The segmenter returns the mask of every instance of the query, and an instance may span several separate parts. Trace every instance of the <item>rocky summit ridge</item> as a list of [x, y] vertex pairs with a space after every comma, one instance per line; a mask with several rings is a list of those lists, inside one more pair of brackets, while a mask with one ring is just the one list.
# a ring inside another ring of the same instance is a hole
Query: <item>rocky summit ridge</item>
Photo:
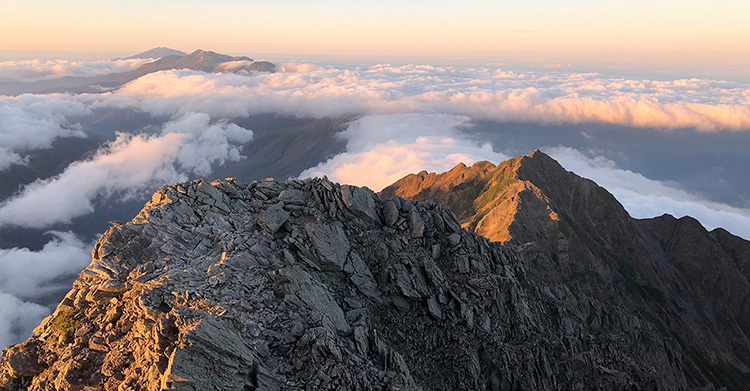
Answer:
[[430, 200], [448, 205], [457, 215], [462, 226], [481, 235], [517, 248], [532, 279], [552, 288], [562, 284], [575, 296], [595, 296], [656, 327], [663, 337], [676, 339], [682, 353], [682, 369], [690, 388], [724, 386], [731, 390], [750, 390], [750, 242], [719, 229], [709, 232], [690, 216], [678, 219], [668, 215], [642, 220], [633, 219], [610, 193], [592, 181], [567, 171], [555, 160], [538, 150], [528, 156], [522, 156], [497, 164], [479, 162], [470, 167], [460, 164], [443, 174], [423, 172], [407, 176], [380, 192], [383, 199], [398, 196], [423, 202]]
[[271, 180], [242, 184], [232, 180], [186, 182], [160, 189], [133, 220], [125, 224], [113, 223], [96, 244], [91, 264], [82, 272], [67, 296], [26, 342], [7, 348], [0, 360], [0, 390], [522, 390], [582, 390], [645, 389], [676, 390], [687, 389], [680, 344], [634, 313], [560, 280], [552, 285], [528, 269], [532, 267], [513, 246], [496, 243], [462, 228], [451, 209], [434, 202], [408, 201], [397, 196], [385, 201], [366, 188], [334, 184], [324, 178], [281, 182]]

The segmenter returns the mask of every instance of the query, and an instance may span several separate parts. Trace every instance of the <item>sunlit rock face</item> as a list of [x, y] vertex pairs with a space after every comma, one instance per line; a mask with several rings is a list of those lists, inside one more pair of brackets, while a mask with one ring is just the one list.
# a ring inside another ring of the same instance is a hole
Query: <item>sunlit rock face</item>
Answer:
[[[492, 240], [514, 246], [521, 254], [529, 277], [550, 287], [565, 286], [574, 297], [594, 297], [613, 304], [656, 328], [663, 337], [676, 339], [682, 352], [681, 364], [689, 386], [702, 387], [710, 383], [735, 389], [750, 389], [750, 305], [750, 243], [719, 228], [710, 232], [689, 216], [678, 219], [668, 215], [644, 220], [633, 219], [609, 192], [595, 183], [566, 170], [540, 150], [528, 156], [522, 156], [496, 165], [481, 161], [468, 168], [462, 164], [443, 174], [423, 172], [407, 176], [381, 191], [382, 198], [398, 196], [423, 202], [432, 200], [449, 205], [456, 214], [462, 226]], [[588, 318], [592, 324], [607, 321]]]
[[113, 224], [96, 244], [91, 262], [53, 314], [42, 322], [32, 338], [5, 351], [0, 362], [0, 390], [92, 389], [191, 390], [291, 390], [566, 389], [685, 389], [686, 383], [680, 347], [674, 339], [664, 338], [652, 324], [596, 295], [583, 293], [567, 281], [544, 282], [515, 249], [466, 231], [451, 210], [434, 202], [409, 202], [397, 196], [385, 202], [368, 189], [334, 184], [324, 178], [285, 182], [269, 181], [242, 184], [233, 180], [181, 183], [160, 189], [133, 220], [125, 224]]

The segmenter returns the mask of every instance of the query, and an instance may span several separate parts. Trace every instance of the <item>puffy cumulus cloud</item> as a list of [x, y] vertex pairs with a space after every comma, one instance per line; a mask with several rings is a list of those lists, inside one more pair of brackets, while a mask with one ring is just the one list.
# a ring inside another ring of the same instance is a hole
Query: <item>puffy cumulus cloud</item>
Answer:
[[68, 290], [69, 286], [57, 286], [56, 281], [62, 276], [68, 276], [77, 275], [90, 261], [92, 244], [83, 242], [72, 233], [52, 231], [48, 233], [54, 237], [40, 251], [32, 251], [26, 248], [0, 249], [0, 269], [4, 272], [0, 276], [0, 291], [13, 295], [22, 300], [37, 300], [61, 289]]
[[316, 65], [307, 63], [283, 63], [278, 65], [277, 70], [279, 72], [291, 73], [304, 72], [310, 72], [321, 71], [326, 68]]
[[[438, 172], [444, 172], [461, 162], [468, 165], [481, 160], [488, 160], [496, 163], [508, 159], [506, 155], [492, 151], [490, 146], [465, 137], [459, 131], [459, 127], [468, 126], [468, 117], [431, 114], [392, 114], [367, 116], [353, 122], [339, 135], [347, 141], [346, 151], [302, 173], [301, 177], [321, 176], [325, 175], [337, 182], [366, 186], [378, 191], [406, 175], [424, 170]], [[661, 182], [647, 178], [640, 174], [619, 168], [613, 161], [601, 156], [584, 154], [578, 150], [566, 147], [545, 148], [545, 150], [566, 168], [582, 176], [593, 180], [610, 191], [634, 218], [648, 218], [667, 213], [680, 217], [693, 216], [709, 229], [721, 227], [745, 238], [750, 238], [750, 210], [713, 202], [679, 188], [677, 184]]]
[[248, 75], [226, 74], [210, 74], [193, 71], [165, 71], [147, 75], [128, 84], [116, 92], [88, 97], [93, 105], [139, 107], [144, 111], [165, 115], [200, 109], [217, 116], [244, 116], [257, 113], [276, 113], [316, 118], [333, 116], [408, 113], [449, 114], [502, 122], [515, 121], [551, 124], [606, 123], [639, 127], [676, 128], [696, 128], [702, 131], [733, 130], [750, 130], [750, 108], [747, 104], [750, 85], [746, 83], [697, 79], [689, 79], [666, 81], [613, 78], [594, 73], [534, 72], [518, 72], [489, 68], [442, 67], [423, 65], [392, 66], [388, 65], [323, 67], [284, 63], [281, 73]]
[[547, 148], [545, 151], [567, 169], [579, 175], [593, 180], [613, 194], [634, 218], [648, 218], [668, 213], [677, 217], [690, 216], [696, 218], [709, 230], [719, 227], [724, 228], [736, 235], [750, 240], [750, 209], [738, 208], [706, 200], [698, 195], [680, 189], [678, 185], [649, 179], [638, 173], [618, 168], [614, 162], [602, 156], [589, 156], [575, 149], [564, 147]]
[[31, 331], [51, 312], [45, 307], [34, 303], [23, 301], [12, 295], [4, 293], [0, 290], [0, 349], [4, 349], [5, 347], [22, 341], [31, 335]]
[[407, 174], [424, 170], [440, 172], [448, 170], [460, 162], [471, 164], [480, 160], [500, 161], [508, 158], [507, 156], [494, 152], [488, 144], [482, 144], [459, 135], [458, 127], [467, 126], [469, 119], [465, 117], [429, 114], [403, 114], [401, 115], [377, 115], [364, 117], [351, 123], [341, 135], [347, 142], [346, 151], [302, 173], [300, 177], [321, 176], [326, 175], [333, 180], [338, 182], [369, 187], [375, 191], [379, 191]]
[[13, 164], [22, 164], [26, 161], [23, 152], [31, 150], [49, 148], [55, 139], [61, 137], [85, 137], [79, 124], [69, 124], [67, 117], [86, 114], [91, 111], [85, 103], [78, 102], [65, 95], [23, 95], [16, 97], [0, 97], [0, 172]]
[[7, 80], [28, 82], [58, 78], [68, 76], [80, 77], [93, 76], [130, 71], [146, 63], [154, 61], [156, 59], [130, 59], [94, 61], [87, 61], [65, 60], [60, 59], [58, 60], [35, 60], [13, 61], [0, 62], [0, 80]]
[[[239, 60], [237, 61], [231, 61], [218, 64], [216, 69], [220, 72], [233, 72], [245, 75], [253, 75], [257, 72], [247, 70], [243, 68], [252, 66], [255, 61]], [[312, 72], [325, 69], [323, 67], [307, 63], [292, 63], [288, 62], [277, 65], [277, 72], [291, 73], [304, 72]]]
[[238, 70], [244, 67], [249, 66], [255, 61], [249, 60], [238, 60], [236, 61], [230, 61], [218, 64], [216, 68], [217, 70], [229, 72]]
[[241, 148], [238, 144], [249, 142], [252, 138], [252, 131], [240, 127], [235, 124], [224, 122], [211, 123], [210, 115], [202, 113], [188, 113], [167, 123], [157, 135], [139, 135], [119, 134], [116, 140], [103, 147], [92, 159], [73, 163], [57, 176], [29, 184], [20, 193], [0, 205], [0, 225], [12, 225], [41, 228], [60, 222], [67, 223], [73, 218], [93, 211], [92, 200], [98, 196], [109, 197], [116, 193], [126, 196], [144, 188], [160, 186], [164, 184], [186, 179], [188, 172], [206, 176], [211, 170], [211, 166], [241, 159]]
[[73, 234], [68, 232], [49, 232], [54, 237], [39, 251], [34, 251], [24, 248], [0, 249], [0, 268], [3, 272], [0, 276], [0, 349], [8, 345], [19, 342], [28, 337], [32, 329], [46, 316], [50, 314], [52, 310], [41, 303], [48, 297], [59, 297], [70, 288], [70, 283], [78, 272], [90, 262], [92, 244], [84, 243]]
[[210, 123], [211, 119], [209, 115], [204, 113], [189, 113], [174, 121], [168, 122], [163, 128], [160, 136], [155, 139], [169, 140], [174, 136], [177, 141], [176, 149], [166, 157], [173, 160], [179, 172], [192, 172], [199, 175], [206, 175], [210, 173], [212, 165], [216, 164], [221, 165], [228, 161], [237, 161], [241, 159], [241, 148], [238, 144], [243, 144], [252, 140], [253, 132], [235, 124], [226, 122]]
[[[238, 117], [261, 113], [274, 113], [309, 118], [319, 118], [357, 115], [372, 112], [409, 112], [402, 102], [391, 100], [388, 95], [352, 78], [349, 82], [342, 79], [352, 77], [346, 73], [320, 78], [329, 72], [312, 72], [280, 73], [248, 76], [230, 73], [210, 74], [194, 71], [179, 70], [158, 72], [144, 76], [111, 93], [83, 96], [78, 99], [87, 100], [93, 107], [115, 107], [126, 108], [133, 107], [157, 115], [166, 116], [192, 111], [203, 111], [217, 117]], [[419, 107], [411, 107], [415, 112]]]

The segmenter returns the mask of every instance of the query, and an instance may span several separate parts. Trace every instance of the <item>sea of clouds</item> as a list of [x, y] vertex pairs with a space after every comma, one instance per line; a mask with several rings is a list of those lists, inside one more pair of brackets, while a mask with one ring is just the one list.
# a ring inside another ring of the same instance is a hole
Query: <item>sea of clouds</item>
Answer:
[[[233, 123], [231, 119], [270, 112], [303, 118], [355, 117], [339, 135], [346, 143], [346, 151], [302, 172], [301, 176], [327, 175], [335, 181], [368, 186], [377, 191], [408, 173], [424, 170], [442, 172], [461, 162], [468, 164], [485, 159], [496, 163], [509, 157], [486, 141], [463, 132], [475, 120], [536, 123], [545, 125], [602, 123], [652, 129], [656, 132], [750, 132], [750, 85], [740, 82], [697, 79], [671, 80], [635, 80], [592, 73], [542, 72], [514, 72], [491, 67], [356, 65], [281, 64], [278, 73], [246, 75], [228, 73], [212, 74], [187, 70], [158, 72], [140, 78], [115, 91], [99, 94], [68, 94], [0, 96], [0, 174], [15, 164], [27, 164], [29, 151], [48, 148], [57, 137], [87, 137], [72, 119], [102, 108], [134, 109], [169, 119], [156, 133], [120, 134], [88, 159], [72, 163], [61, 174], [33, 182], [0, 204], [0, 226], [48, 227], [94, 211], [94, 199], [126, 198], [137, 190], [185, 179], [188, 174], [208, 175], [215, 166], [243, 158], [240, 145], [251, 141], [254, 133]], [[750, 239], [750, 210], [714, 203], [680, 188], [679, 184], [656, 181], [618, 167], [612, 160], [594, 153], [553, 145], [543, 148], [563, 166], [608, 188], [634, 217], [651, 217], [665, 213], [694, 216], [709, 229], [721, 226]], [[41, 287], [57, 274], [78, 270], [88, 262], [90, 244], [67, 233], [54, 232], [51, 240], [39, 253], [17, 248], [0, 251], [4, 279], [0, 277], [0, 320], [0, 331], [0, 345], [19, 341], [50, 309], [38, 306], [16, 283], [26, 277], [29, 287]], [[0, 72], [25, 81], [71, 74], [92, 75], [133, 67], [139, 62], [108, 62], [100, 66], [77, 66], [75, 62], [0, 62]], [[23, 276], [29, 266], [45, 271]], [[52, 254], [67, 254], [58, 259]]]
[[254, 133], [235, 124], [222, 121], [212, 123], [209, 115], [205, 113], [184, 113], [164, 125], [160, 133], [155, 135], [119, 133], [116, 139], [102, 147], [91, 159], [71, 163], [60, 175], [35, 181], [0, 206], [0, 226], [14, 225], [25, 227], [42, 228], [58, 223], [69, 223], [71, 219], [94, 211], [92, 199], [103, 196], [109, 198], [115, 194], [126, 197], [147, 186], [154, 187], [187, 179], [186, 174], [208, 175], [213, 165], [241, 159], [240, 148], [235, 145], [250, 142]]
[[50, 314], [51, 309], [37, 303], [45, 300], [45, 296], [68, 290], [70, 286], [60, 286], [59, 280], [69, 281], [69, 277], [77, 274], [90, 262], [92, 243], [85, 243], [70, 232], [52, 232], [47, 233], [53, 238], [39, 251], [32, 251], [22, 248], [0, 249], [0, 322], [0, 349], [25, 339], [44, 317]]
[[40, 60], [8, 61], [0, 62], [0, 80], [28, 82], [53, 79], [63, 77], [81, 77], [94, 76], [131, 71], [144, 64], [154, 61], [154, 59], [125, 59], [115, 60], [85, 61], [67, 60], [60, 59], [56, 60]]

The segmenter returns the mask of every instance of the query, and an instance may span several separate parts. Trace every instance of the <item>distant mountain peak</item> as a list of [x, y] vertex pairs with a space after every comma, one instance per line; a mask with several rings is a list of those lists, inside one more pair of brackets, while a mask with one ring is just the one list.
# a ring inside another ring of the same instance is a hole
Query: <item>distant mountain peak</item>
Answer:
[[[157, 47], [146, 51], [139, 53], [135, 55], [124, 58], [125, 60], [134, 59], [145, 59], [154, 58], [159, 59], [168, 56], [183, 56], [188, 54], [179, 50], [163, 47]], [[119, 60], [120, 58], [114, 59]]]
[[634, 313], [639, 313], [666, 336], [679, 336], [687, 381], [693, 387], [701, 387], [710, 382], [733, 389], [748, 389], [750, 378], [747, 371], [750, 361], [750, 343], [747, 337], [750, 331], [750, 243], [721, 229], [707, 231], [698, 220], [688, 216], [677, 218], [667, 214], [655, 218], [639, 220], [632, 218], [612, 194], [592, 181], [565, 170], [558, 162], [539, 149], [530, 154], [499, 163], [478, 162], [469, 167], [461, 163], [444, 173], [428, 173], [410, 174], [380, 192], [384, 199], [399, 197], [422, 202], [433, 201], [451, 206], [463, 227], [494, 241], [515, 245], [528, 263], [528, 272], [549, 284], [568, 284], [573, 297], [596, 296]]
[[[212, 73], [234, 73], [247, 75], [262, 72], [272, 73], [277, 71], [277, 65], [267, 61], [255, 61], [251, 58], [246, 56], [231, 56], [199, 49], [189, 54], [176, 50], [162, 47], [158, 47], [124, 59], [147, 59], [158, 58], [154, 61], [146, 63], [131, 71], [84, 77], [68, 76], [55, 79], [31, 82], [11, 83], [11, 87], [5, 88], [0, 84], [0, 95], [14, 95], [28, 93], [95, 93], [114, 90], [125, 84], [145, 75], [158, 71], [187, 69]], [[113, 60], [123, 60], [121, 57]]]
[[151, 63], [145, 64], [133, 71], [133, 75], [138, 77], [149, 73], [164, 70], [171, 70], [188, 69], [214, 73], [227, 72], [241, 73], [270, 72], [276, 72], [276, 65], [272, 63], [264, 61], [256, 61], [249, 57], [245, 56], [232, 56], [205, 50], [199, 49], [183, 56], [167, 56]]

